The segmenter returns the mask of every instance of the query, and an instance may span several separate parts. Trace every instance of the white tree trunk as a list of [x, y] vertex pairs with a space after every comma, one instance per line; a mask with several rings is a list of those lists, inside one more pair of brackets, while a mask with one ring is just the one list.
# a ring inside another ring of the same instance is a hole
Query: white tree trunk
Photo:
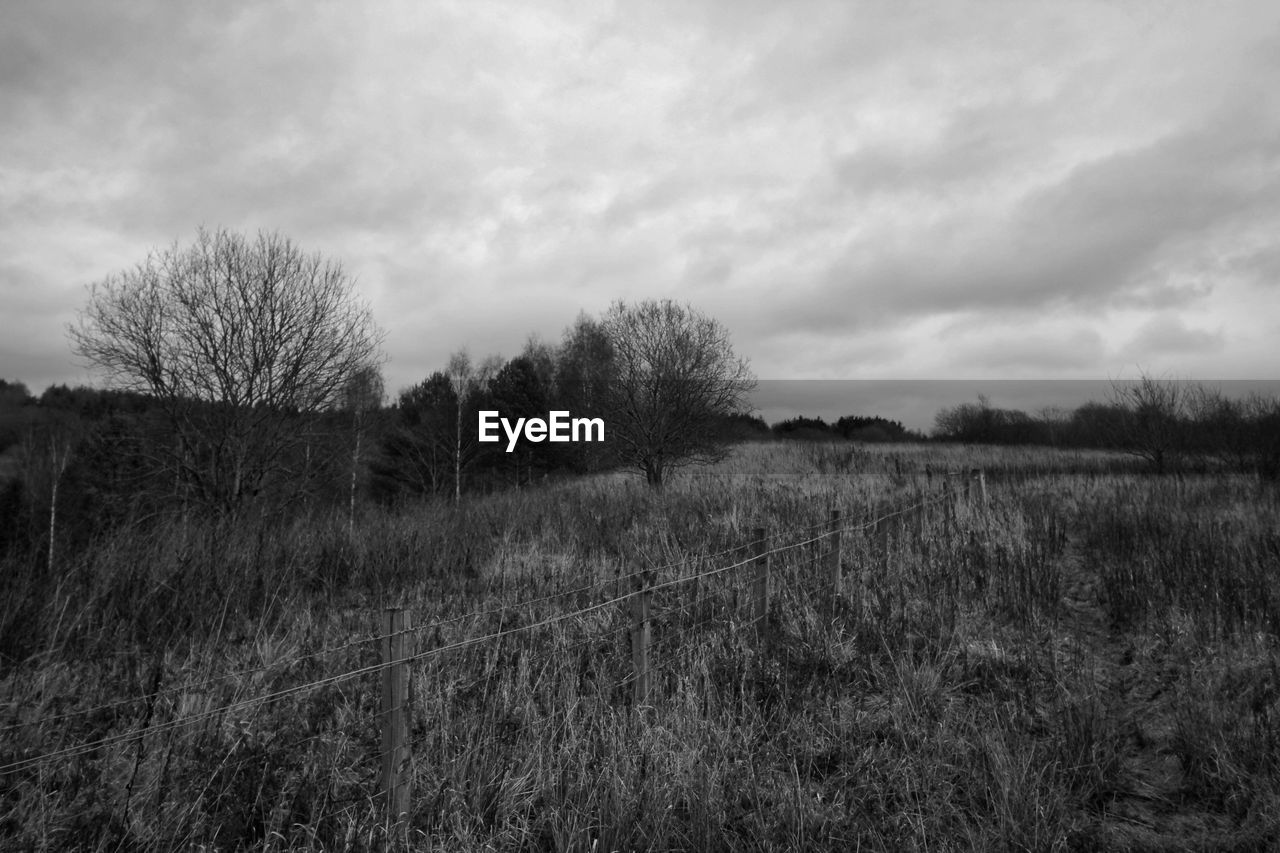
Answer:
[[52, 573], [55, 565], [57, 518], [57, 507], [60, 479], [68, 464], [71, 450], [69, 443], [59, 449], [57, 439], [51, 439], [50, 445], [51, 477], [51, 496], [49, 520], [49, 542], [47, 560], [47, 570]]
[[362, 433], [361, 429], [357, 426], [356, 439], [353, 455], [350, 485], [349, 514], [349, 535], [354, 536], [354, 516], [356, 500], [357, 485]]

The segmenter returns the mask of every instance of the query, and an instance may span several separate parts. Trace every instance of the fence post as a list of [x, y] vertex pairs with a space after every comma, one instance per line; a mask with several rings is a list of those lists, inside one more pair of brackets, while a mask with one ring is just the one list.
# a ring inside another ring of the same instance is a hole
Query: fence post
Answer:
[[753, 530], [755, 575], [754, 584], [754, 620], [757, 630], [761, 629], [768, 615], [770, 591], [770, 559], [767, 553], [766, 530], [762, 527], [758, 527]]
[[829, 613], [833, 618], [836, 611], [837, 601], [842, 592], [842, 546], [840, 525], [841, 521], [841, 509], [834, 508], [830, 511], [829, 520], [831, 535], [831, 546], [828, 556], [828, 573], [830, 589]]
[[977, 493], [980, 509], [985, 512], [988, 505], [988, 499], [984, 468], [974, 468], [971, 473], [972, 477], [977, 482]]
[[917, 539], [923, 545], [926, 536], [928, 513], [928, 503], [927, 492], [917, 485], [916, 498], [917, 508], [915, 514], [917, 522]]
[[638, 708], [648, 704], [650, 696], [649, 648], [651, 636], [650, 614], [653, 579], [653, 570], [647, 570], [635, 579], [635, 593], [632, 598], [632, 610], [633, 622], [631, 634], [634, 677], [634, 705]]
[[952, 487], [951, 475], [948, 473], [943, 476], [944, 514], [944, 518], [946, 530], [949, 537], [955, 522], [955, 515], [956, 511], [955, 500]]
[[410, 796], [409, 756], [408, 737], [410, 718], [407, 659], [409, 655], [408, 631], [410, 626], [408, 614], [400, 607], [388, 607], [385, 612], [384, 637], [381, 644], [383, 667], [382, 690], [382, 777], [386, 811], [386, 827], [389, 846], [393, 837], [401, 831], [409, 810]]

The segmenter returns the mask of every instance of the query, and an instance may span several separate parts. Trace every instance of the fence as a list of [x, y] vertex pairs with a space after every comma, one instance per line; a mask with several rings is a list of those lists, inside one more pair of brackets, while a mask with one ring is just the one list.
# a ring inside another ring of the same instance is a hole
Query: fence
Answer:
[[[871, 518], [854, 520], [840, 508], [831, 508], [824, 519], [808, 526], [778, 532], [755, 526], [748, 541], [713, 554], [689, 555], [686, 559], [617, 576], [501, 607], [415, 625], [405, 607], [388, 607], [379, 616], [375, 634], [288, 659], [290, 663], [316, 662], [336, 653], [362, 647], [378, 647], [379, 662], [164, 720], [152, 719], [160, 702], [226, 681], [242, 681], [268, 669], [266, 665], [234, 671], [200, 682], [92, 707], [5, 725], [0, 731], [5, 736], [25, 727], [57, 724], [65, 730], [71, 722], [98, 719], [140, 706], [144, 709], [142, 725], [33, 754], [14, 757], [0, 767], [0, 779], [14, 780], [66, 760], [141, 743], [144, 738], [210, 723], [279, 700], [377, 675], [382, 684], [378, 720], [381, 733], [377, 792], [326, 806], [331, 814], [362, 804], [371, 811], [376, 805], [389, 840], [399, 835], [413, 807], [410, 678], [413, 665], [467, 649], [499, 644], [505, 639], [594, 614], [625, 613], [632, 671], [614, 687], [628, 688], [631, 705], [641, 713], [661, 699], [654, 676], [664, 665], [655, 659], [669, 638], [654, 629], [664, 617], [701, 611], [696, 626], [725, 624], [760, 635], [768, 630], [779, 582], [807, 588], [823, 598], [818, 610], [831, 618], [844, 603], [862, 613], [863, 601], [847, 602], [847, 535], [862, 531], [883, 550], [888, 521], [903, 524], [914, 514], [922, 532], [927, 511], [940, 505], [946, 531], [956, 530], [956, 504], [962, 500], [986, 520], [987, 490], [984, 472], [974, 468], [965, 478], [942, 472], [940, 494], [919, 493], [914, 501]], [[775, 556], [808, 550], [813, 571], [805, 579], [780, 577], [772, 568]], [[429, 631], [439, 638], [444, 627], [480, 622], [497, 615], [499, 629], [446, 642], [423, 642]], [[588, 601], [505, 629], [501, 621], [518, 608]], [[590, 644], [599, 638], [587, 637], [577, 645]], [[860, 566], [860, 581], [869, 567]], [[679, 601], [661, 604], [674, 595]], [[858, 583], [859, 596], [867, 585]]]

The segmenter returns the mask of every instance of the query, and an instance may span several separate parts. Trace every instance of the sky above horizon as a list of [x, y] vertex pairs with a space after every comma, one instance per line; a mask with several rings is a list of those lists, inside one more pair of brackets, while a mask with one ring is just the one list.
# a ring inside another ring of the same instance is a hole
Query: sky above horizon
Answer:
[[65, 333], [93, 282], [137, 264], [151, 250], [190, 241], [199, 226], [281, 231], [306, 249], [341, 261], [386, 333], [386, 385], [392, 393], [443, 367], [451, 351], [516, 356], [531, 333], [554, 343], [581, 310], [597, 315], [616, 299], [677, 298], [720, 320], [761, 379], [1104, 379], [1146, 372], [1192, 379], [1277, 378], [1280, 318], [1280, 4], [1167, 2], [639, 2], [103, 3], [19, 1], [0, 10], [0, 376], [32, 387], [95, 380], [72, 356]]

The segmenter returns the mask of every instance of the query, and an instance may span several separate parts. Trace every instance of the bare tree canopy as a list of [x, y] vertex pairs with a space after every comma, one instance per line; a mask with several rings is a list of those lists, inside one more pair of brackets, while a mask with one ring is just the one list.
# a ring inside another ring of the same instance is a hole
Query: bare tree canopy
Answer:
[[608, 437], [624, 460], [642, 469], [650, 486], [661, 487], [667, 469], [681, 464], [712, 461], [723, 456], [725, 445], [721, 438], [723, 419], [743, 411], [755, 381], [745, 361], [735, 356], [727, 330], [717, 321], [669, 300], [649, 300], [632, 306], [616, 301], [600, 323], [608, 343], [611, 378], [605, 408]]
[[260, 233], [253, 239], [232, 232], [200, 230], [190, 247], [174, 246], [154, 253], [136, 267], [91, 285], [88, 303], [69, 331], [74, 350], [118, 387], [148, 392], [164, 406], [176, 433], [177, 445], [165, 453], [182, 485], [198, 499], [230, 510], [261, 491], [271, 478], [300, 464], [289, 453], [307, 440], [309, 416], [341, 408], [355, 380], [380, 364], [381, 334], [367, 306], [353, 296], [353, 281], [338, 263], [303, 251], [279, 233]]
[[1187, 450], [1187, 428], [1189, 393], [1183, 383], [1169, 379], [1160, 379], [1143, 372], [1137, 381], [1112, 381], [1112, 401], [1121, 412], [1119, 428], [1111, 440], [1118, 449], [1149, 461], [1158, 474], [1177, 467], [1181, 455]]

